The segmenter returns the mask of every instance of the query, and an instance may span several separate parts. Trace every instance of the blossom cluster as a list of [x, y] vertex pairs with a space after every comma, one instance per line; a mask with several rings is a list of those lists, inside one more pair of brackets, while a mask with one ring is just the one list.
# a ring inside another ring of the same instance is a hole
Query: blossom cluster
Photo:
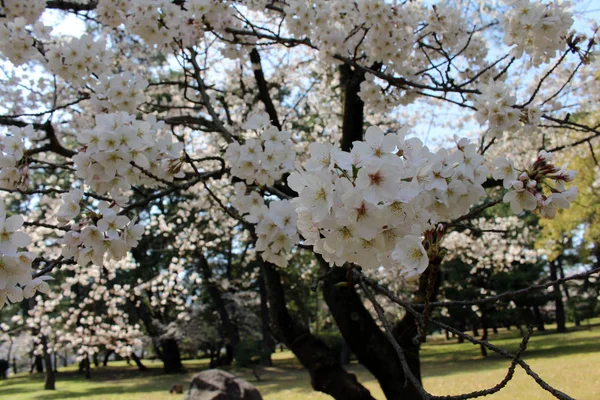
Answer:
[[69, 41], [61, 43], [51, 48], [46, 52], [47, 64], [47, 69], [74, 85], [83, 86], [93, 75], [100, 76], [106, 70], [106, 66], [111, 65], [110, 59], [112, 55], [111, 51], [107, 50], [106, 41], [102, 39], [96, 40], [89, 33], [78, 38], [71, 38]]
[[46, 4], [46, 0], [30, 0], [26, 1], [18, 0], [2, 0], [0, 7], [0, 14], [10, 20], [14, 20], [18, 18], [23, 18], [27, 24], [31, 24], [35, 23], [44, 11]]
[[[28, 24], [25, 18], [20, 17], [10, 21], [4, 21], [0, 20], [0, 37], [2, 37], [2, 41], [0, 41], [0, 53], [7, 57], [14, 65], [18, 66], [31, 60], [39, 58], [40, 54], [34, 46], [35, 40], [30, 30], [26, 28]], [[44, 33], [44, 28], [42, 24], [38, 22], [35, 26], [35, 31]]]
[[287, 264], [287, 258], [293, 247], [299, 240], [297, 229], [297, 217], [294, 204], [287, 200], [270, 202], [267, 207], [263, 199], [256, 191], [252, 191], [247, 195], [247, 186], [242, 182], [237, 182], [235, 186], [235, 190], [232, 204], [245, 218], [250, 223], [257, 224], [255, 231], [257, 235], [256, 250], [260, 252], [263, 259], [284, 268]]
[[24, 251], [19, 250], [31, 244], [31, 237], [26, 233], [21, 231], [24, 221], [23, 217], [17, 214], [7, 217], [4, 202], [0, 202], [0, 309], [2, 309], [7, 302], [18, 302], [25, 298], [30, 298], [38, 291], [47, 293], [49, 289], [48, 285], [45, 281], [50, 277], [43, 276], [32, 279], [32, 264], [35, 257], [32, 252]]
[[28, 166], [25, 160], [27, 143], [38, 138], [38, 134], [30, 124], [23, 128], [13, 127], [8, 127], [10, 135], [0, 135], [0, 188], [9, 189], [21, 188], [27, 186], [28, 174]]
[[243, 125], [244, 129], [253, 129], [257, 136], [249, 138], [242, 144], [235, 141], [228, 146], [225, 155], [226, 160], [232, 165], [231, 174], [244, 180], [249, 184], [256, 183], [260, 185], [271, 185], [285, 173], [293, 170], [295, 158], [295, 152], [290, 142], [291, 133], [282, 131], [271, 125], [267, 114], [259, 114], [251, 117], [247, 123]]
[[139, 105], [145, 101], [145, 97], [144, 90], [148, 87], [148, 82], [144, 79], [136, 75], [129, 72], [124, 72], [118, 75], [104, 75], [100, 76], [94, 87], [94, 93], [91, 98], [91, 101], [97, 111], [107, 113], [121, 112], [134, 113]]
[[494, 161], [495, 168], [493, 174], [494, 179], [503, 180], [504, 187], [510, 189], [504, 196], [503, 201], [510, 204], [511, 210], [517, 214], [525, 210], [531, 211], [538, 210], [544, 218], [554, 218], [558, 209], [568, 209], [577, 195], [578, 191], [576, 187], [566, 188], [565, 184], [572, 181], [576, 177], [576, 172], [572, 170], [567, 170], [567, 163], [560, 168], [552, 164], [552, 154], [542, 150], [530, 168], [523, 171], [516, 169], [512, 161], [504, 157], [500, 157]]
[[161, 181], [169, 181], [182, 176], [180, 159], [183, 146], [180, 142], [173, 142], [172, 135], [160, 134], [164, 122], [158, 122], [154, 116], [148, 116], [145, 121], [136, 120], [135, 116], [125, 112], [96, 115], [96, 124], [93, 129], [81, 132], [76, 137], [83, 147], [74, 158], [77, 176], [98, 193], [109, 193], [118, 205], [125, 205], [129, 199], [131, 185], [142, 185], [155, 186]]
[[468, 211], [471, 205], [481, 198], [485, 193], [481, 184], [485, 181], [488, 171], [483, 158], [477, 151], [477, 146], [466, 139], [459, 139], [453, 151], [441, 150], [433, 154], [418, 138], [406, 139], [403, 132], [387, 134], [377, 127], [370, 127], [366, 132], [365, 141], [354, 141], [351, 153], [342, 152], [329, 144], [313, 143], [309, 148], [311, 156], [302, 171], [292, 173], [288, 179], [288, 185], [300, 195], [292, 201], [298, 214], [298, 228], [307, 245], [314, 245], [314, 250], [330, 263], [338, 265], [350, 262], [369, 268], [385, 267], [401, 270], [406, 278], [415, 278], [428, 266], [428, 255], [422, 243], [423, 233], [433, 229], [438, 222], [458, 217]]
[[545, 3], [529, 0], [506, 0], [510, 7], [501, 19], [501, 23], [506, 33], [504, 43], [512, 47], [512, 55], [519, 58], [525, 53], [531, 57], [531, 63], [536, 66], [547, 62], [556, 56], [557, 51], [564, 49], [569, 31], [573, 23], [572, 13], [568, 11], [569, 3], [556, 1]]
[[[120, 260], [124, 258], [129, 250], [137, 245], [144, 231], [143, 227], [123, 215], [119, 215], [117, 209], [103, 201], [98, 204], [99, 214], [91, 211], [77, 224], [73, 225], [61, 240], [62, 247], [62, 256], [66, 259], [74, 258], [80, 266], [85, 266], [91, 262], [95, 265], [103, 266], [105, 255], [109, 259]], [[62, 196], [64, 202], [58, 210], [57, 219], [61, 222], [67, 222], [78, 217], [80, 213], [80, 204], [83, 194], [81, 190], [75, 189]]]
[[531, 127], [535, 126], [539, 121], [542, 113], [538, 110], [531, 108], [525, 108], [519, 109], [515, 107], [516, 101], [516, 97], [510, 94], [504, 82], [500, 81], [491, 81], [487, 84], [482, 84], [479, 88], [481, 93], [475, 100], [475, 107], [477, 108], [476, 117], [477, 121], [482, 125], [488, 124], [488, 129], [487, 134], [492, 138], [501, 138], [504, 133], [514, 132], [520, 128], [525, 124]]
[[130, 1], [116, 0], [100, 0], [98, 6], [98, 13], [101, 21], [111, 26], [119, 26], [122, 22], [131, 33], [138, 35], [148, 43], [162, 48], [174, 43], [174, 39], [178, 41], [185, 47], [194, 46], [202, 36], [205, 30], [212, 29], [222, 31], [240, 24], [233, 16], [233, 12], [228, 1], [196, 0], [187, 0], [184, 7], [175, 4], [169, 0], [134, 0]]

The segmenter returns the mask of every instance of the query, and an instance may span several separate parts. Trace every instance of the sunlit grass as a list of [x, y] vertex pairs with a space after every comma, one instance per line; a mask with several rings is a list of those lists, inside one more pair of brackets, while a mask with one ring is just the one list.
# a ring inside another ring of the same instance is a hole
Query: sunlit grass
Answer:
[[[75, 365], [59, 369], [56, 391], [43, 391], [43, 376], [38, 374], [20, 374], [5, 381], [0, 381], [0, 399], [28, 400], [81, 399], [109, 400], [114, 399], [140, 400], [181, 399], [181, 395], [169, 395], [168, 390], [175, 383], [188, 384], [194, 374], [207, 366], [207, 360], [193, 360], [184, 362], [188, 372], [180, 375], [165, 375], [161, 373], [162, 364], [158, 361], [143, 360], [150, 370], [143, 373], [138, 372], [135, 365], [128, 366], [122, 361], [109, 363], [108, 367], [92, 368], [92, 380], [87, 380], [76, 372]], [[536, 333], [530, 342], [524, 358], [547, 382], [575, 398], [593, 400], [600, 399], [600, 328], [596, 325], [563, 334]], [[421, 353], [424, 384], [427, 390], [434, 394], [456, 394], [491, 387], [500, 381], [506, 373], [510, 360], [491, 353], [486, 359], [481, 358], [479, 347], [467, 343], [458, 345], [455, 340], [447, 341], [441, 336], [434, 336], [424, 345]], [[259, 388], [265, 400], [308, 400], [327, 399], [331, 397], [312, 391], [308, 375], [289, 351], [273, 354], [275, 367], [259, 369], [261, 380], [257, 382], [251, 370], [243, 369], [233, 371]], [[497, 400], [530, 399], [548, 399], [553, 398], [518, 368], [514, 379], [499, 393], [490, 397]], [[515, 329], [490, 336], [490, 341], [510, 351], [516, 351], [521, 341], [519, 332]], [[354, 364], [348, 367], [371, 392], [376, 399], [385, 399], [375, 379], [360, 365]]]

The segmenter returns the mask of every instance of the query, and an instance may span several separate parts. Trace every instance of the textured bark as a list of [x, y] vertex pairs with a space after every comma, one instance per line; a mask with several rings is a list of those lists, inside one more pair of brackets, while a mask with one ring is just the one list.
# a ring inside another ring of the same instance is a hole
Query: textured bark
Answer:
[[339, 400], [373, 400], [370, 392], [357, 381], [356, 376], [344, 370], [339, 361], [339, 355], [334, 354], [324, 342], [310, 333], [307, 327], [302, 325], [297, 321], [293, 319], [287, 310], [285, 296], [280, 274], [274, 265], [264, 262], [263, 268], [269, 303], [269, 310], [275, 336], [291, 350], [310, 374], [312, 387], [316, 390], [326, 393]]
[[54, 370], [52, 364], [51, 356], [48, 351], [47, 340], [46, 336], [42, 336], [41, 341], [43, 352], [44, 366], [46, 371], [45, 375], [44, 390], [55, 390], [55, 375]]
[[265, 107], [265, 109], [271, 120], [272, 124], [281, 130], [281, 127], [276, 110], [268, 91], [269, 89], [262, 68], [260, 55], [257, 49], [253, 48], [250, 53], [250, 59], [252, 64], [256, 66], [253, 70], [260, 97]]
[[[346, 282], [347, 268], [333, 267], [324, 281], [323, 290], [324, 298], [337, 325], [345, 340], [359, 360], [377, 379], [387, 399], [421, 399], [415, 387], [409, 383], [405, 386], [404, 374], [400, 361], [394, 348], [364, 305], [362, 300], [352, 285], [339, 285], [340, 282]], [[412, 370], [419, 377], [418, 347], [411, 343], [417, 332], [413, 317], [407, 314], [403, 323], [397, 326], [394, 333], [400, 339], [399, 344], [403, 347]]]
[[240, 341], [239, 329], [232, 321], [227, 310], [219, 289], [213, 279], [211, 270], [206, 259], [203, 254], [199, 253], [199, 266], [208, 290], [210, 296], [215, 306], [220, 318], [223, 329], [227, 335], [228, 343], [226, 343], [226, 357], [223, 361], [225, 365], [231, 365], [234, 359], [238, 345]]
[[353, 141], [361, 141], [363, 137], [364, 109], [364, 103], [360, 98], [358, 94], [360, 90], [360, 84], [364, 81], [365, 77], [364, 72], [356, 71], [349, 66], [345, 64], [340, 67], [341, 82], [343, 89], [343, 121], [341, 147], [342, 151], [351, 151]]

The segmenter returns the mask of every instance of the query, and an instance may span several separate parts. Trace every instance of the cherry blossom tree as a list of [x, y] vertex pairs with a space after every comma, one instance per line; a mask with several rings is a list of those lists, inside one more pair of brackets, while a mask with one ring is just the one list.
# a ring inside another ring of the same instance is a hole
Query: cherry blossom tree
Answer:
[[[498, 391], [511, 379], [517, 364], [558, 399], [571, 398], [540, 378], [520, 357], [532, 332], [528, 332], [517, 355], [471, 337], [432, 317], [432, 308], [456, 305], [460, 300], [439, 298], [441, 266], [453, 238], [464, 225], [482, 229], [475, 217], [505, 202], [514, 214], [533, 213], [547, 219], [570, 207], [578, 192], [571, 183], [577, 173], [553, 162], [555, 152], [593, 148], [600, 134], [596, 121], [570, 118], [573, 113], [592, 112], [598, 89], [595, 57], [598, 27], [577, 31], [569, 4], [558, 1], [505, 0], [492, 9], [477, 1], [457, 2], [260, 0], [141, 0], [33, 1], [0, 0], [2, 79], [0, 182], [3, 201], [0, 208], [0, 305], [9, 306], [33, 298], [27, 322], [44, 358], [67, 345], [87, 359], [102, 347], [128, 355], [143, 336], [136, 319], [152, 319], [152, 308], [170, 316], [168, 321], [143, 323], [159, 351], [175, 358], [164, 365], [181, 366], [171, 322], [188, 318], [185, 305], [201, 285], [213, 298], [232, 347], [238, 339], [230, 310], [224, 309], [210, 269], [224, 257], [238, 257], [262, 286], [273, 334], [290, 348], [310, 374], [312, 387], [339, 399], [372, 399], [368, 390], [341, 365], [336, 354], [289, 312], [285, 280], [296, 256], [308, 254], [327, 305], [344, 338], [361, 363], [375, 376], [388, 398], [436, 398], [421, 385], [419, 348], [430, 326], [445, 329], [512, 360], [506, 378], [491, 389], [445, 398], [473, 398]], [[550, 287], [554, 282], [472, 300], [473, 306], [500, 301]], [[376, 295], [401, 306], [404, 316], [391, 327]], [[453, 134], [452, 139], [434, 146], [417, 133], [423, 126]], [[59, 21], [67, 18], [83, 26], [78, 34], [61, 32]], [[392, 288], [399, 282], [413, 291], [412, 298], [400, 297]], [[495, 264], [508, 259], [510, 254], [495, 254], [485, 262]], [[493, 247], [493, 238], [486, 237], [471, 249]], [[597, 273], [597, 269], [563, 279], [574, 280]], [[118, 311], [133, 306], [138, 316]], [[449, 110], [455, 114], [450, 118], [436, 118]]]

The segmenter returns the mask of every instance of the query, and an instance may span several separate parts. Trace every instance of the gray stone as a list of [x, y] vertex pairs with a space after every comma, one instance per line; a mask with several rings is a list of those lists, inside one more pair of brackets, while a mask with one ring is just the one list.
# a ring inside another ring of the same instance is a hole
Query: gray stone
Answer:
[[239, 378], [228, 372], [216, 369], [209, 369], [201, 372], [194, 376], [190, 385], [190, 388], [186, 395], [186, 400], [262, 400], [262, 397], [256, 387], [240, 378]]

